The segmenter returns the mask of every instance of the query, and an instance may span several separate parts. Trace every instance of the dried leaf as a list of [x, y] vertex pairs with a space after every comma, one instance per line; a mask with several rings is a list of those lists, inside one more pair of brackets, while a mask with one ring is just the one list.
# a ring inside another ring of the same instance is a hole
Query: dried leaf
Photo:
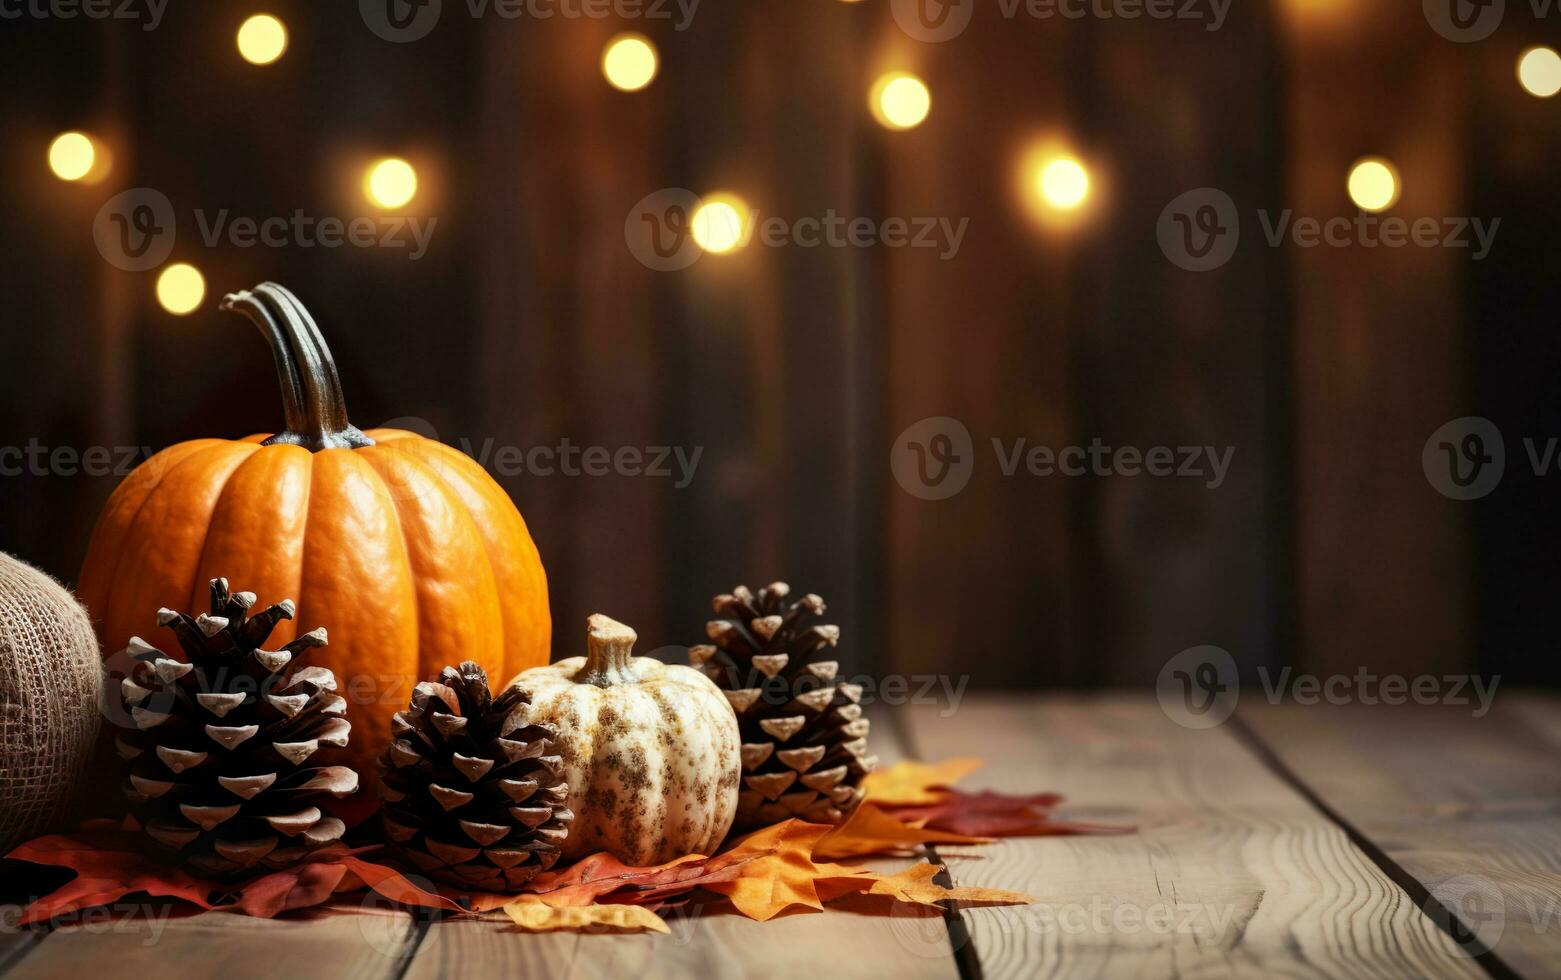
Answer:
[[568, 929], [594, 931], [638, 932], [648, 931], [669, 934], [671, 929], [662, 918], [643, 906], [633, 905], [602, 904], [583, 906], [555, 907], [534, 896], [527, 896], [504, 905], [503, 910], [519, 928], [528, 931], [550, 931]]
[[747, 835], [721, 857], [738, 859], [741, 872], [732, 878], [705, 883], [702, 887], [727, 897], [738, 911], [751, 919], [765, 921], [787, 909], [799, 906], [821, 911], [823, 904], [814, 885], [818, 870], [811, 857], [819, 841], [832, 830], [830, 826], [790, 819]]
[[[93, 906], [112, 904], [131, 894], [175, 898], [205, 909], [230, 907], [252, 916], [269, 918], [286, 911], [320, 905], [339, 892], [362, 887], [359, 878], [348, 875], [354, 865], [377, 868], [343, 847], [329, 847], [297, 867], [265, 874], [235, 885], [204, 880], [141, 850], [139, 837], [112, 821], [90, 821], [72, 835], [52, 835], [23, 844], [7, 856], [13, 859], [74, 870], [77, 877], [25, 908], [18, 924], [33, 924]], [[389, 869], [379, 869], [381, 876], [399, 876]]]
[[989, 842], [991, 838], [946, 831], [942, 829], [923, 829], [899, 819], [870, 802], [863, 802], [846, 821], [823, 838], [814, 852], [814, 858], [836, 859], [874, 855], [904, 854], [925, 843], [975, 844]]
[[867, 799], [882, 805], [924, 805], [937, 803], [946, 795], [938, 790], [951, 786], [983, 765], [983, 761], [975, 758], [953, 758], [934, 763], [924, 763], [906, 760], [868, 774], [863, 781]]
[[429, 891], [416, 885], [395, 869], [365, 860], [349, 853], [341, 858], [342, 865], [361, 883], [387, 899], [405, 906], [456, 912], [465, 911], [458, 903], [438, 893]]
[[1056, 794], [1011, 795], [989, 791], [966, 793], [956, 790], [948, 790], [941, 801], [925, 806], [896, 806], [885, 808], [891, 819], [930, 829], [987, 838], [1015, 836], [1036, 836], [1130, 832], [1132, 828], [1052, 820], [1050, 812], [1063, 798]]
[[933, 880], [943, 867], [923, 862], [897, 874], [879, 878], [869, 889], [868, 894], [887, 896], [897, 901], [928, 906], [938, 906], [941, 902], [954, 901], [969, 905], [1004, 905], [1025, 904], [1037, 901], [1034, 897], [1021, 892], [975, 887], [962, 887], [946, 888]]

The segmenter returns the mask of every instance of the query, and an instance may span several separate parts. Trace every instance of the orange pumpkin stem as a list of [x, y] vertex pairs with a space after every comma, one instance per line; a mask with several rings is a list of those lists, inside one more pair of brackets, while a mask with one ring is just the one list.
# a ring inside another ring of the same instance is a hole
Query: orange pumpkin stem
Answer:
[[588, 619], [587, 656], [585, 665], [575, 676], [575, 681], [602, 687], [635, 682], [635, 677], [629, 669], [633, 645], [638, 636], [633, 629], [602, 614], [593, 614]]
[[219, 309], [244, 315], [261, 330], [270, 345], [275, 361], [283, 404], [285, 429], [265, 440], [265, 444], [295, 444], [313, 451], [331, 448], [360, 448], [374, 444], [373, 440], [350, 423], [347, 416], [338, 372], [330, 351], [313, 318], [294, 294], [280, 285], [269, 282], [225, 296]]

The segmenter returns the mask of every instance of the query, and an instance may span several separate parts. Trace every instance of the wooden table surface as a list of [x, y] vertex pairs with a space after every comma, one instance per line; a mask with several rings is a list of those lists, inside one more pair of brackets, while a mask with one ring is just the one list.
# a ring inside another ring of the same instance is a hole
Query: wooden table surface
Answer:
[[1489, 715], [1474, 719], [1468, 707], [1242, 705], [1233, 720], [1203, 731], [1179, 727], [1145, 694], [966, 698], [952, 713], [946, 706], [916, 705], [876, 713], [874, 745], [882, 758], [977, 755], [989, 764], [964, 784], [1013, 792], [1055, 790], [1068, 796], [1062, 817], [1137, 825], [1133, 835], [1009, 839], [986, 847], [941, 849], [955, 883], [1024, 890], [1040, 899], [1036, 905], [961, 910], [944, 917], [907, 913], [880, 917], [833, 910], [756, 923], [728, 915], [668, 915], [671, 935], [529, 934], [489, 921], [430, 921], [371, 900], [267, 922], [222, 912], [170, 917], [166, 909], [58, 926], [52, 931], [0, 929], [0, 971], [17, 980], [94, 975], [223, 978], [318, 976], [387, 980], [466, 976], [861, 978], [1198, 977], [1561, 977], [1561, 699], [1502, 692]]

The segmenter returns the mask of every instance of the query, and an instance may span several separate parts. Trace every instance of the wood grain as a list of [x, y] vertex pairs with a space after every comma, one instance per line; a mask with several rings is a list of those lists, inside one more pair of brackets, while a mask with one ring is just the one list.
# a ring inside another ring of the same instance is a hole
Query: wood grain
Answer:
[[100, 975], [109, 970], [116, 975], [170, 978], [220, 978], [235, 980], [250, 978], [327, 976], [355, 980], [395, 978], [417, 935], [411, 915], [405, 912], [351, 907], [327, 909], [282, 919], [263, 920], [230, 913], [182, 914], [165, 906], [122, 911], [115, 919], [92, 917], [57, 928], [10, 969], [7, 976], [16, 980]]
[[[1510, 710], [1498, 692], [1491, 712], [1476, 718], [1471, 707], [1452, 705], [1261, 705], [1241, 708], [1241, 716], [1287, 766], [1332, 809], [1458, 915], [1479, 914], [1466, 931], [1478, 940], [1489, 939], [1496, 957], [1523, 975], [1553, 975], [1561, 958], [1561, 771], [1556, 765], [1556, 701], [1550, 700], [1544, 730], [1529, 723], [1543, 702], [1529, 701], [1524, 710]], [[1485, 896], [1477, 907], [1464, 898], [1471, 888]]]
[[1033, 907], [965, 910], [985, 977], [1286, 976], [1483, 976], [1482, 971], [1323, 815], [1266, 768], [1226, 730], [1188, 731], [1167, 720], [1152, 700], [1127, 696], [967, 700], [951, 713], [939, 706], [905, 708], [913, 748], [924, 758], [980, 754], [990, 763], [966, 782], [1011, 792], [1054, 790], [1068, 794], [1067, 818], [1137, 825], [1135, 835], [1006, 840], [963, 856], [940, 849], [960, 884], [1024, 889], [1042, 900]]

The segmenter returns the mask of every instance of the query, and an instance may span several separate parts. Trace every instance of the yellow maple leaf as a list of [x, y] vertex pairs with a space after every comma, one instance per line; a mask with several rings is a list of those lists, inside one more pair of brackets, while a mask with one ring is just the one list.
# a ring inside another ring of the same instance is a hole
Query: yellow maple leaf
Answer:
[[959, 887], [947, 888], [936, 883], [933, 879], [943, 869], [937, 865], [922, 863], [893, 875], [884, 876], [875, 881], [867, 893], [887, 896], [901, 902], [931, 906], [950, 900], [970, 905], [1004, 905], [1033, 903], [1038, 899], [1025, 893], [998, 889], [975, 887]]
[[869, 774], [863, 781], [867, 799], [883, 805], [927, 805], [941, 802], [945, 796], [935, 788], [951, 786], [983, 765], [983, 759], [960, 757], [933, 763], [902, 761]]
[[503, 906], [505, 913], [521, 929], [529, 931], [550, 931], [568, 929], [595, 931], [637, 932], [646, 931], [669, 934], [670, 930], [666, 922], [652, 911], [641, 906], [604, 904], [564, 907], [554, 907], [533, 896], [526, 896]]

